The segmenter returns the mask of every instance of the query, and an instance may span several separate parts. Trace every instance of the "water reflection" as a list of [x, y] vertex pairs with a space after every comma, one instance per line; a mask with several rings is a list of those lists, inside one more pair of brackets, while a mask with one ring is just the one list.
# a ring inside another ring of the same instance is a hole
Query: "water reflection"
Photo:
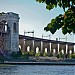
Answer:
[[0, 75], [16, 75], [17, 73], [17, 66], [9, 65], [3, 65], [1, 66], [0, 67]]
[[75, 75], [75, 69], [74, 71], [75, 66], [48, 66], [46, 65], [42, 66], [44, 65], [38, 66], [40, 65], [31, 65], [33, 66], [29, 65], [20, 65], [10, 66], [12, 65], [8, 66], [7, 65], [5, 66], [0, 66], [0, 75]]

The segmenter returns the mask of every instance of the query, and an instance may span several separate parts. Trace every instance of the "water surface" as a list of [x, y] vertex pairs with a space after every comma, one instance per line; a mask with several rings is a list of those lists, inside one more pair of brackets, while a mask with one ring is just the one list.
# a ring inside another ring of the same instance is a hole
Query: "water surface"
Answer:
[[56, 65], [57, 66], [53, 65], [52, 66], [50, 65], [11, 65], [13, 66], [9, 65], [10, 66], [7, 65], [3, 65], [5, 66], [0, 66], [0, 75], [75, 75], [75, 66], [73, 65], [66, 66], [62, 66]]

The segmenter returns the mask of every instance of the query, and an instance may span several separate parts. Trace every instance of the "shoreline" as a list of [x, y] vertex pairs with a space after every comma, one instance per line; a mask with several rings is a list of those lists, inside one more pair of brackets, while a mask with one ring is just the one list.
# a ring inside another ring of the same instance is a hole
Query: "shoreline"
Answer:
[[5, 63], [0, 63], [1, 64], [14, 65], [75, 65], [75, 62], [3, 62]]

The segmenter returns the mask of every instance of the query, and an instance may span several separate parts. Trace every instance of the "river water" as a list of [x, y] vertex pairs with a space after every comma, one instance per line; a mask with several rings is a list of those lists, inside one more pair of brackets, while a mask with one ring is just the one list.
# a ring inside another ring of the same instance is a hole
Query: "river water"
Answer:
[[75, 66], [73, 65], [63, 66], [55, 65], [57, 66], [53, 65], [52, 66], [50, 65], [2, 65], [4, 66], [0, 66], [0, 75], [75, 75]]

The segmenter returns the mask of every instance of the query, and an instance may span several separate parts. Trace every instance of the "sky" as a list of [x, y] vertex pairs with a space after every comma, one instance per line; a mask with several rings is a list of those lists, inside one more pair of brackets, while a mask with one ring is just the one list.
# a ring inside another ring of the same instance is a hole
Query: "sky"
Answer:
[[[34, 37], [42, 38], [42, 35], [45, 36], [46, 36], [50, 35], [50, 39], [52, 40], [56, 40], [56, 38], [66, 38], [67, 36], [67, 42], [74, 42], [75, 36], [75, 35], [72, 34], [72, 35], [69, 34], [63, 35], [61, 29], [55, 32], [57, 33], [53, 34], [52, 34], [49, 32], [44, 31], [44, 27], [48, 26], [47, 25], [51, 20], [52, 19], [59, 15], [60, 14], [64, 14], [64, 13], [63, 9], [58, 7], [51, 10], [50, 11], [46, 9], [46, 8], [45, 4], [36, 2], [36, 0], [0, 0], [0, 12], [5, 12], [5, 13], [9, 12], [13, 12], [19, 14], [20, 19], [19, 22], [19, 34], [24, 35], [24, 31], [26, 32], [31, 31], [35, 30], [34, 31]], [[33, 36], [33, 34], [29, 33], [31, 34], [25, 34], [25, 35], [29, 36]], [[60, 41], [66, 41], [66, 39], [60, 39]], [[49, 37], [43, 37], [45, 39], [49, 39]]]

